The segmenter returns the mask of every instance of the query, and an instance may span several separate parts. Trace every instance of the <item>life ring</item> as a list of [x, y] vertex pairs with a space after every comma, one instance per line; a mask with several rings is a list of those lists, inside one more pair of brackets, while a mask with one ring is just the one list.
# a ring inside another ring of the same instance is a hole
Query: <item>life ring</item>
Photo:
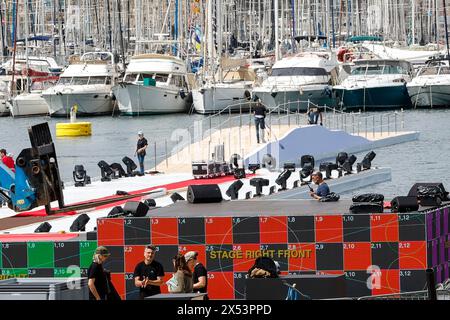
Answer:
[[339, 62], [344, 62], [342, 63], [348, 62], [352, 62], [354, 58], [353, 51], [350, 49], [343, 47], [341, 49], [340, 47], [337, 53], [337, 58]]

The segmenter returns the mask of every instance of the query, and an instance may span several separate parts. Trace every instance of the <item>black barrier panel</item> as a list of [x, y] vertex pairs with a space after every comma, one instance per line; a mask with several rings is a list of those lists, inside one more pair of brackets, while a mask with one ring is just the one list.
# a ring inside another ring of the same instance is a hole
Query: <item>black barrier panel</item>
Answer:
[[127, 273], [123, 276], [125, 276], [126, 298], [126, 300], [136, 300], [140, 299], [140, 289], [135, 286], [134, 280], [133, 273]]
[[206, 267], [208, 271], [212, 272], [216, 272], [221, 270], [225, 272], [233, 272], [233, 259], [228, 256], [224, 257], [224, 252], [231, 253], [233, 249], [232, 245], [206, 245]]
[[200, 244], [205, 244], [205, 229], [204, 218], [178, 218], [178, 228], [179, 244], [193, 244], [191, 245]]
[[233, 229], [233, 244], [247, 244], [258, 243], [260, 242], [259, 223], [259, 217], [232, 217]]
[[420, 291], [425, 290], [427, 289], [426, 278], [426, 271], [424, 270], [400, 270], [400, 287], [404, 292], [413, 291]]
[[375, 242], [371, 244], [372, 264], [378, 267], [383, 270], [398, 269], [399, 267], [399, 261], [398, 242]]
[[343, 270], [343, 247], [342, 243], [318, 243], [314, 246], [316, 246], [316, 252], [317, 270]]
[[54, 269], [52, 268], [31, 268], [33, 269], [28, 269], [28, 277], [33, 278], [43, 278], [41, 277], [53, 278], [54, 276]]
[[398, 214], [399, 226], [399, 241], [426, 241], [425, 224], [425, 214], [409, 213], [405, 213], [403, 214]]
[[288, 243], [311, 243], [315, 242], [315, 225], [313, 216], [293, 216], [288, 218]]
[[79, 266], [80, 262], [79, 243], [74, 241], [70, 242], [54, 242], [54, 252], [55, 266], [60, 268], [72, 266]]
[[165, 273], [171, 273], [173, 270], [173, 265], [172, 261], [173, 257], [177, 255], [178, 253], [178, 246], [174, 245], [159, 245], [161, 246], [156, 246], [157, 251], [155, 256], [155, 260], [159, 262], [163, 267]]
[[235, 294], [234, 298], [237, 299], [245, 299], [245, 287], [246, 283], [247, 273], [243, 272], [236, 272], [238, 273], [234, 273], [234, 282]]
[[138, 245], [147, 244], [151, 243], [150, 218], [128, 218], [124, 220], [124, 237], [125, 245]]
[[368, 281], [370, 274], [365, 271], [360, 271], [362, 270], [357, 271], [347, 270], [345, 273], [346, 285], [347, 297], [353, 297], [370, 296], [372, 293], [371, 289], [369, 289], [368, 285]]
[[370, 231], [370, 215], [343, 215], [343, 222], [344, 242], [371, 242]]
[[124, 247], [120, 246], [107, 246], [108, 249], [110, 254], [109, 258], [105, 261], [104, 265], [104, 269], [111, 271], [111, 273], [123, 273], [124, 271]]
[[27, 247], [27, 243], [23, 242], [13, 242], [11, 243], [5, 242], [1, 244], [2, 250], [2, 268], [28, 268]]

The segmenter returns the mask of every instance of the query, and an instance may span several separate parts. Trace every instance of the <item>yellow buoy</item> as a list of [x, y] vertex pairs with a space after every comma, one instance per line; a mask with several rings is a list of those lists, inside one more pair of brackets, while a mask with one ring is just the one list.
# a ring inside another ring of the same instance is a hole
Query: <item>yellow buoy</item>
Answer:
[[75, 122], [73, 123], [57, 123], [56, 126], [56, 136], [59, 137], [70, 137], [85, 136], [89, 136], [92, 134], [91, 123], [89, 122]]

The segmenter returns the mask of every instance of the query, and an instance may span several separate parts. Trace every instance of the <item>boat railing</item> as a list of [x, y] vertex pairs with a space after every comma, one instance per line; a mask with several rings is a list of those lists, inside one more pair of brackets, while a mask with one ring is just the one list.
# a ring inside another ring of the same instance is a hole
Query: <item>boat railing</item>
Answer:
[[[407, 292], [379, 295], [377, 295], [360, 297], [356, 300], [430, 300], [430, 298], [428, 290], [421, 291]], [[450, 300], [450, 291], [447, 289], [436, 290], [436, 296], [437, 300]]]
[[[256, 143], [255, 125], [253, 112], [255, 105], [261, 102], [247, 101], [240, 102], [230, 105], [216, 113], [194, 122], [191, 126], [181, 129], [180, 133], [176, 132], [171, 139], [149, 141], [149, 148], [153, 149], [153, 161], [156, 169], [158, 165], [164, 168], [164, 164], [168, 168], [169, 158], [185, 149], [185, 155], [179, 157], [185, 161], [192, 161], [211, 156], [215, 145], [224, 144], [224, 151], [227, 157], [235, 153], [243, 156], [252, 150]], [[323, 119], [322, 125], [331, 130], [338, 130], [370, 139], [377, 139], [394, 135], [399, 131], [404, 128], [403, 111], [397, 112], [366, 114], [361, 112], [349, 113], [325, 106], [319, 106], [309, 101], [290, 101], [271, 108], [266, 106], [267, 110], [265, 124], [268, 141], [276, 141], [293, 128], [308, 124], [307, 112], [298, 108], [292, 111], [292, 105], [307, 105], [307, 109], [315, 107], [322, 111]]]

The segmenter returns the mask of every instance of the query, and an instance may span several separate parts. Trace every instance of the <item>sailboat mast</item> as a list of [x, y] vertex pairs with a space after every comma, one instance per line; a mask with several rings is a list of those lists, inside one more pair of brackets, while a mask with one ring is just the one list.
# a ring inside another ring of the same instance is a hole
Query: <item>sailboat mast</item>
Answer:
[[279, 40], [278, 42], [279, 37], [278, 32], [279, 34], [278, 23], [278, 0], [274, 0], [274, 8], [275, 32], [275, 61], [277, 61], [280, 59], [279, 52]]
[[443, 10], [445, 21], [444, 19], [445, 27], [445, 34], [446, 40], [447, 54], [447, 58], [449, 61], [450, 64], [450, 55], [448, 33], [447, 17], [446, 8], [446, 2], [447, 1], [443, 0]]
[[29, 34], [28, 30], [29, 26], [28, 21], [28, 1], [25, 1], [25, 26], [24, 24], [25, 30], [25, 45], [26, 65], [26, 73], [27, 77], [26, 86], [26, 92], [29, 93], [30, 91], [30, 83], [29, 72], [30, 74], [29, 65], [29, 60], [28, 53], [29, 55], [28, 46], [28, 40]]

